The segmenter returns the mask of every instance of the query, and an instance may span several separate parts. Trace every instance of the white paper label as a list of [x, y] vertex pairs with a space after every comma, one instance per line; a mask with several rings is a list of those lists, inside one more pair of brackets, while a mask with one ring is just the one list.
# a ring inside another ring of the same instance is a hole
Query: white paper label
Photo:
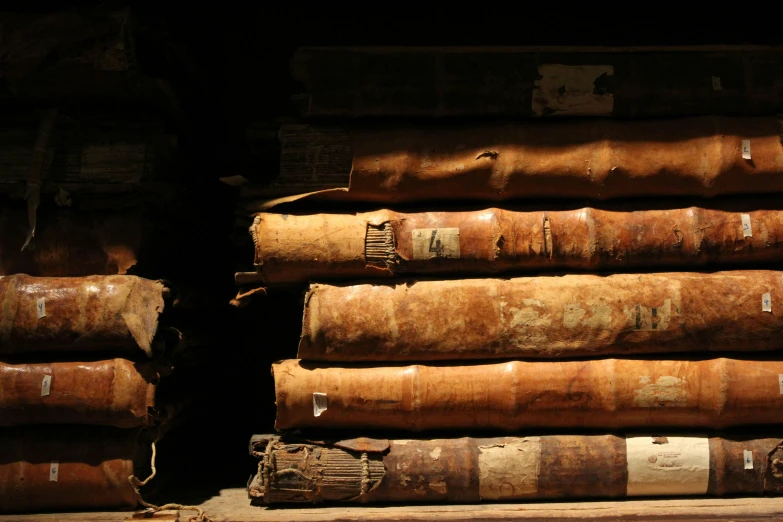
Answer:
[[41, 297], [36, 300], [37, 316], [38, 319], [42, 318], [46, 316], [45, 299], [46, 298]]
[[543, 64], [538, 67], [539, 79], [535, 80], [532, 96], [532, 113], [539, 116], [556, 115], [610, 115], [613, 110], [613, 98], [612, 87], [614, 71], [612, 65], [579, 65]]
[[313, 412], [315, 417], [319, 417], [322, 413], [328, 409], [327, 394], [315, 392], [313, 395]]
[[414, 229], [412, 233], [413, 259], [452, 258], [460, 258], [459, 228], [428, 228], [426, 229]]
[[51, 393], [50, 392], [52, 377], [51, 375], [45, 375], [43, 378], [41, 389], [41, 396], [47, 396]]
[[714, 91], [718, 91], [722, 90], [721, 81], [720, 77], [718, 77], [712, 76], [711, 79], [712, 83], [712, 87]]
[[749, 214], [741, 214], [741, 220], [743, 235], [743, 237], [752, 237], [752, 229], [751, 220]]
[[49, 481], [56, 482], [58, 481], [59, 471], [59, 462], [57, 461], [51, 461], [50, 467], [49, 480]]
[[750, 160], [751, 159], [751, 155], [750, 140], [742, 140], [742, 158], [746, 160]]
[[540, 467], [541, 444], [538, 436], [512, 441], [484, 446], [479, 446], [478, 464], [479, 472], [479, 494], [481, 500], [507, 500], [529, 498], [537, 493]]
[[709, 442], [707, 437], [648, 437], [626, 437], [628, 472], [627, 496], [677, 495], [704, 495], [707, 491], [709, 480]]
[[770, 293], [766, 293], [762, 295], [762, 312], [767, 312], [772, 313], [771, 295]]
[[748, 470], [749, 469], [753, 469], [753, 456], [752, 451], [746, 450], [743, 451], [744, 465], [744, 469]]
[[779, 389], [780, 395], [783, 395], [783, 374], [779, 374]]

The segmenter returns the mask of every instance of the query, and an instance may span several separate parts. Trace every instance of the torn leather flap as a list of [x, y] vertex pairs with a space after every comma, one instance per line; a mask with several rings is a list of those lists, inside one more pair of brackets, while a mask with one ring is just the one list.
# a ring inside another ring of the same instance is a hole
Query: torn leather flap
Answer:
[[153, 340], [157, 334], [159, 316], [163, 312], [168, 291], [163, 283], [132, 276], [94, 276], [67, 278], [14, 275], [0, 278], [0, 353], [23, 353], [55, 351], [116, 351], [134, 353], [141, 349], [149, 358], [153, 355]]
[[553, 363], [516, 360], [491, 364], [424, 364], [404, 366], [341, 365], [337, 367], [295, 360], [282, 361], [273, 365], [277, 410], [276, 429], [379, 429], [419, 431], [446, 429], [491, 429], [512, 431], [534, 426], [541, 428], [640, 428], [649, 426], [715, 428], [744, 425], [751, 421], [755, 424], [769, 425], [783, 422], [783, 395], [779, 393], [779, 377], [783, 372], [783, 362], [774, 360], [746, 360], [718, 358], [698, 360], [647, 360], [625, 359], [570, 360]]
[[11, 426], [42, 423], [55, 424], [83, 424], [104, 425], [126, 428], [141, 426], [151, 426], [166, 419], [166, 404], [158, 404], [156, 392], [160, 374], [152, 363], [136, 363], [123, 359], [114, 359], [94, 362], [65, 362], [26, 364], [12, 364], [0, 363], [0, 394], [3, 404], [0, 414], [0, 426]]
[[[613, 354], [771, 351], [780, 348], [779, 333], [783, 327], [783, 315], [775, 314], [775, 303], [783, 303], [783, 272], [755, 269], [707, 273], [685, 272], [666, 273], [597, 275], [583, 274], [493, 279], [410, 280], [387, 284], [312, 284], [306, 298], [298, 355], [300, 359], [327, 361], [410, 361], [506, 358], [559, 358]], [[769, 296], [770, 311], [764, 311], [763, 296]]]
[[0, 512], [7, 513], [77, 510], [133, 508], [138, 501], [128, 479], [130, 475], [147, 476], [150, 462], [149, 445], [141, 430], [126, 430], [97, 426], [44, 425], [0, 429], [0, 500]]

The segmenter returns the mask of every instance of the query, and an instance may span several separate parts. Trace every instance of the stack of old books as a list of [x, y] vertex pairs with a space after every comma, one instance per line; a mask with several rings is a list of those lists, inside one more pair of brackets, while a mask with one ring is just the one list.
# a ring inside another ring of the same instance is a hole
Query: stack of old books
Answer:
[[174, 361], [184, 345], [168, 319], [177, 296], [167, 283], [157, 280], [165, 269], [157, 260], [170, 254], [155, 247], [151, 232], [167, 230], [154, 220], [175, 198], [171, 189], [180, 172], [175, 132], [178, 110], [165, 82], [146, 76], [137, 63], [133, 37], [134, 21], [129, 11], [100, 8], [55, 13], [0, 13], [0, 112], [0, 329], [0, 512], [58, 510], [137, 506], [139, 484], [149, 475], [155, 443], [183, 404], [171, 383]]
[[[282, 129], [281, 176], [269, 187], [253, 187], [253, 195], [266, 194], [252, 227], [257, 273], [241, 275], [246, 286], [312, 283], [306, 293], [298, 358], [273, 364], [279, 435], [252, 437], [250, 452], [260, 460], [249, 494], [266, 502], [468, 502], [521, 499], [778, 493], [783, 487], [783, 364], [775, 352], [782, 344], [783, 273], [769, 269], [783, 258], [783, 205], [783, 151], [780, 120], [770, 115], [783, 109], [781, 52], [589, 52], [305, 49], [297, 53], [295, 70], [308, 89], [307, 111], [310, 116], [470, 116], [471, 120], [405, 121], [352, 120], [342, 127], [312, 121]], [[347, 214], [368, 204], [396, 209]], [[476, 116], [532, 117], [499, 123]], [[332, 213], [299, 213], [296, 208], [329, 207]]]

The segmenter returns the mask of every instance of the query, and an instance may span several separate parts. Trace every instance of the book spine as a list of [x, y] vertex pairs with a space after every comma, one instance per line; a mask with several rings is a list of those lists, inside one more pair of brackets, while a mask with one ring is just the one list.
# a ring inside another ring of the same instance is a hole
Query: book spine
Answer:
[[749, 424], [767, 425], [783, 422], [783, 361], [717, 359], [703, 360], [641, 360], [611, 359], [557, 362], [534, 362], [512, 361], [497, 364], [388, 366], [382, 367], [353, 366], [327, 367], [291, 359], [273, 365], [277, 410], [276, 429], [303, 428], [397, 429], [415, 431], [434, 429], [491, 429], [512, 431], [533, 426], [540, 428], [599, 428], [603, 429], [660, 427], [719, 428]]
[[128, 428], [153, 425], [158, 418], [155, 412], [158, 375], [152, 366], [123, 359], [115, 359], [93, 362], [61, 362], [26, 364], [14, 364], [0, 363], [0, 392], [2, 399], [2, 408], [0, 412], [0, 426], [12, 426], [28, 424], [92, 424]]
[[351, 215], [339, 214], [287, 215], [263, 213], [257, 215], [250, 230], [255, 244], [255, 264], [265, 283], [270, 285], [356, 278], [381, 278], [409, 274], [485, 274], [553, 269], [590, 270], [623, 269], [630, 267], [693, 267], [716, 264], [782, 261], [783, 210], [748, 210], [750, 204], [723, 209], [692, 207], [661, 210], [605, 210], [586, 207], [573, 210], [515, 212], [493, 208], [470, 212], [399, 213], [384, 211]]
[[[783, 491], [778, 460], [782, 452], [783, 438], [730, 438], [695, 436], [654, 436], [574, 435], [566, 436], [473, 438], [386, 441], [387, 451], [375, 452], [345, 446], [342, 441], [331, 444], [270, 438], [258, 440], [251, 446], [252, 454], [260, 459], [259, 472], [252, 481], [249, 490], [251, 498], [270, 503], [336, 500], [360, 502], [466, 502], [569, 498], [744, 494], [756, 495]], [[349, 477], [348, 481], [338, 481], [337, 477]]]
[[779, 333], [783, 327], [783, 316], [773, 312], [783, 300], [783, 278], [779, 271], [733, 271], [710, 273], [675, 273], [543, 276], [526, 278], [402, 281], [395, 284], [312, 285], [306, 297], [299, 351], [300, 359], [343, 361], [401, 361], [529, 357], [552, 358], [614, 354], [773, 350], [780, 348]]
[[164, 293], [166, 289], [162, 283], [133, 276], [91, 276], [72, 278], [43, 278], [24, 275], [13, 275], [0, 278], [0, 300], [4, 311], [0, 325], [0, 353], [26, 353], [42, 351], [118, 350], [128, 352], [144, 351], [148, 356], [152, 356], [152, 342], [158, 328], [158, 318], [164, 307]]

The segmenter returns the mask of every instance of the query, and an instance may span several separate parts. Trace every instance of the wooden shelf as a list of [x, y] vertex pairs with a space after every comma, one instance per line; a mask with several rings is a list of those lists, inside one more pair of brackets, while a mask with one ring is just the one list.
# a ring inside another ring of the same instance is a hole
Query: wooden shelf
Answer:
[[[615, 521], [632, 519], [636, 521], [718, 520], [780, 520], [783, 516], [783, 498], [684, 499], [672, 500], [626, 500], [595, 502], [564, 502], [466, 505], [413, 505], [384, 507], [370, 506], [271, 508], [250, 506], [245, 489], [224, 489], [216, 496], [200, 505], [212, 519], [223, 522], [317, 522], [379, 520], [386, 522], [504, 520], [502, 521], [573, 520]], [[0, 521], [40, 522], [71, 521], [100, 522], [121, 522], [143, 520], [187, 522], [194, 513], [169, 511], [147, 518], [127, 512], [105, 512], [0, 516]]]

